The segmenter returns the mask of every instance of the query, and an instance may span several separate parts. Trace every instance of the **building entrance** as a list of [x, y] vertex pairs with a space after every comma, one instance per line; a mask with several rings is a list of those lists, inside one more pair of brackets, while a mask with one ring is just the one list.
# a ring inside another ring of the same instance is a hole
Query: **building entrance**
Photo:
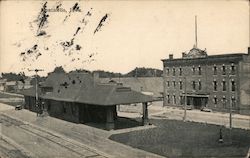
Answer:
[[195, 109], [200, 109], [202, 106], [202, 98], [198, 98], [194, 97], [193, 100], [193, 105]]
[[200, 97], [192, 96], [188, 96], [187, 99], [187, 105], [191, 105], [192, 106], [196, 109], [201, 109], [201, 108], [206, 106], [208, 98], [206, 97], [202, 97], [198, 96]]

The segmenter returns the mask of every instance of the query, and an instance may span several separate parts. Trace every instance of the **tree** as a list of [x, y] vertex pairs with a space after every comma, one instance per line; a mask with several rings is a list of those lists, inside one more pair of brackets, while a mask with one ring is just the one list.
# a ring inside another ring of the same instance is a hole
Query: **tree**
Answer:
[[55, 69], [51, 72], [47, 74], [50, 75], [52, 73], [66, 73], [62, 66], [58, 66], [60, 67], [55, 67]]
[[56, 67], [53, 72], [54, 73], [65, 73], [65, 71], [62, 66], [58, 66], [60, 67]]
[[21, 81], [26, 79], [27, 78], [23, 72], [18, 74], [10, 72], [11, 73], [2, 73], [2, 77], [3, 79], [7, 79], [7, 81]]
[[124, 75], [122, 76], [127, 77], [161, 77], [163, 73], [163, 71], [158, 69], [148, 68], [143, 68], [145, 67], [139, 68], [136, 67], [135, 69]]

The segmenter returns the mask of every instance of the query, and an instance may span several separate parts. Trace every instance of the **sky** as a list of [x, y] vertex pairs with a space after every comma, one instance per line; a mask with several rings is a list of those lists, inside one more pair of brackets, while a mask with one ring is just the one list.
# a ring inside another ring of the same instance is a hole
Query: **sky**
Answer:
[[[24, 72], [28, 75], [34, 74], [31, 70], [36, 68], [43, 69], [39, 74], [44, 75], [51, 71], [57, 66], [62, 66], [67, 71], [78, 69], [101, 70], [126, 73], [137, 67], [146, 67], [162, 69], [163, 65], [161, 59], [167, 59], [169, 54], [174, 54], [174, 58], [180, 58], [182, 53], [190, 50], [195, 43], [194, 19], [197, 14], [198, 29], [197, 33], [198, 41], [198, 48], [207, 50], [208, 55], [236, 53], [247, 53], [247, 49], [250, 45], [249, 36], [249, 2], [246, 0], [233, 0], [221, 1], [208, 0], [204, 1], [194, 0], [174, 0], [156, 1], [151, 0], [143, 1], [71, 1], [12, 1], [0, 1], [0, 72]], [[45, 13], [41, 10], [45, 6]], [[60, 10], [54, 11], [57, 6]]]

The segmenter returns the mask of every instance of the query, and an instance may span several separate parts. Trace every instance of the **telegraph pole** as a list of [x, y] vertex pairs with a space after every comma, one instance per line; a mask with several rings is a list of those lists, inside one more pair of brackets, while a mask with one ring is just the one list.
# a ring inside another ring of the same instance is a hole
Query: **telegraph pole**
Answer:
[[[34, 71], [36, 75], [35, 76], [35, 82], [36, 80], [35, 87], [35, 102], [37, 109], [39, 107], [38, 102], [38, 98], [39, 100], [38, 95], [38, 72], [41, 71], [45, 71], [42, 69], [34, 69], [32, 70], [28, 69], [28, 71]], [[37, 111], [37, 117], [39, 112], [40, 111]]]
[[185, 86], [184, 88], [185, 94], [184, 98], [185, 96], [184, 101], [185, 99], [184, 104], [184, 113], [183, 120], [185, 123], [186, 119], [186, 112], [187, 106], [186, 108], [187, 104], [187, 89], [186, 91], [187, 87], [186, 80], [186, 75], [184, 78]]
[[230, 138], [230, 143], [232, 143], [232, 108], [231, 97], [230, 92], [231, 94], [230, 89], [230, 75], [228, 71], [228, 96], [229, 110], [229, 128], [230, 132], [229, 130]]

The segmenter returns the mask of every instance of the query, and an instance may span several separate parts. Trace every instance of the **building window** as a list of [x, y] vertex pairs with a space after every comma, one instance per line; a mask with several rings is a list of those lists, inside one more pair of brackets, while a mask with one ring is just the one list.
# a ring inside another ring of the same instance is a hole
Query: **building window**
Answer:
[[202, 85], [200, 80], [198, 83], [198, 87], [200, 91], [202, 89]]
[[167, 103], [170, 103], [170, 95], [167, 95]]
[[176, 85], [176, 82], [174, 80], [173, 82], [173, 86], [175, 89]]
[[217, 81], [213, 81], [214, 91], [217, 91]]
[[179, 75], [182, 76], [182, 68], [179, 68]]
[[226, 81], [222, 81], [222, 90], [225, 91], [226, 91]]
[[235, 75], [235, 67], [233, 63], [231, 66], [231, 74], [234, 75]]
[[213, 101], [214, 99], [214, 104], [217, 105], [217, 97], [215, 95], [214, 97]]
[[216, 75], [217, 75], [217, 67], [215, 65], [213, 68], [213, 74]]
[[195, 75], [195, 67], [193, 65], [192, 72], [193, 70], [193, 75]]
[[236, 100], [234, 96], [232, 96], [231, 100], [232, 108], [235, 109], [236, 107]]
[[185, 97], [184, 96], [180, 96], [180, 105], [183, 105], [185, 101]]
[[181, 81], [180, 80], [179, 85], [180, 90], [182, 90], [183, 86], [183, 82]]
[[192, 86], [194, 91], [196, 89], [196, 85], [195, 81], [192, 81]]
[[232, 88], [231, 86], [233, 92], [234, 91], [236, 90], [236, 86], [235, 81], [231, 81]]
[[199, 65], [198, 70], [198, 74], [201, 75], [201, 67]]
[[166, 69], [167, 76], [169, 76], [169, 68]]
[[173, 68], [173, 76], [175, 76], [175, 72], [176, 74], [175, 68]]
[[173, 95], [173, 104], [176, 104], [176, 97], [177, 96]]
[[226, 68], [224, 64], [222, 67], [222, 75], [226, 75]]
[[224, 95], [222, 99], [223, 108], [225, 109], [226, 107], [226, 97]]
[[167, 81], [167, 86], [170, 87], [170, 81]]

